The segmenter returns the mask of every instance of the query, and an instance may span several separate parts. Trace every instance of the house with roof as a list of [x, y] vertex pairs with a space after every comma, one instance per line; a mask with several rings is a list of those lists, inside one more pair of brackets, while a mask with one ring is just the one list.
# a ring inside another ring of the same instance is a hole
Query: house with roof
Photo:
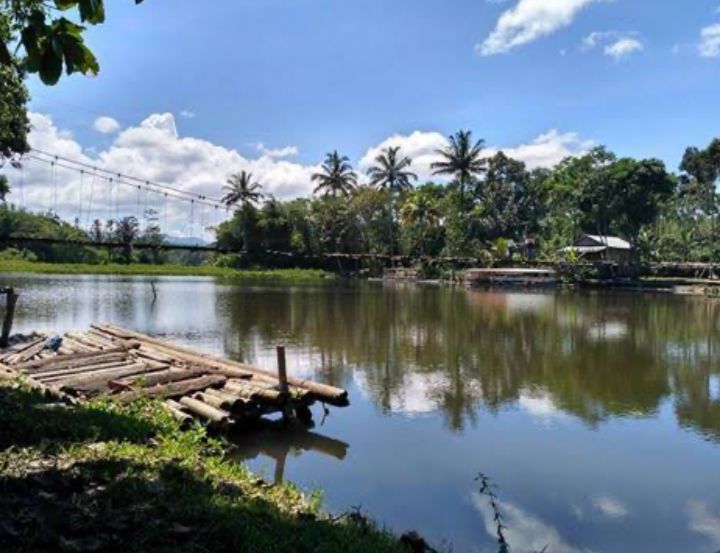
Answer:
[[585, 234], [583, 234], [574, 241], [573, 245], [562, 249], [561, 252], [567, 254], [573, 253], [584, 261], [605, 261], [614, 262], [620, 264], [627, 264], [633, 261], [634, 253], [634, 248], [629, 242], [619, 237]]

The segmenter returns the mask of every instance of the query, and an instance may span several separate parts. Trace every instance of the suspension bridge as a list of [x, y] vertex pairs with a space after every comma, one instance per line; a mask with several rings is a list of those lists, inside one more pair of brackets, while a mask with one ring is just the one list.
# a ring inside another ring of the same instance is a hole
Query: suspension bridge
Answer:
[[[229, 216], [230, 210], [221, 200], [166, 184], [126, 174], [33, 147], [22, 159], [19, 167], [14, 169], [13, 194], [14, 204], [21, 209], [44, 213], [65, 221], [85, 232], [87, 238], [62, 238], [46, 236], [25, 235], [17, 232], [3, 238], [3, 242], [15, 244], [39, 244], [120, 248], [127, 247], [129, 243], [102, 236], [94, 236], [105, 222], [105, 230], [126, 218], [133, 217], [141, 231], [139, 237], [131, 242], [133, 249], [174, 250], [227, 253], [232, 251], [209, 244], [205, 237]], [[162, 240], [143, 241], [142, 230], [152, 227]], [[37, 193], [38, 175], [46, 185], [41, 195]], [[34, 178], [32, 195], [26, 173], [32, 173]]]

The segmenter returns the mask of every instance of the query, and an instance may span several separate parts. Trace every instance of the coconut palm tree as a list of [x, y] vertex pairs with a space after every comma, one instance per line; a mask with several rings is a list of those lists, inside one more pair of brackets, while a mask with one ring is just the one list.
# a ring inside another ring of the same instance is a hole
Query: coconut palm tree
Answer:
[[399, 157], [400, 147], [389, 147], [382, 150], [380, 154], [374, 159], [376, 164], [367, 170], [371, 185], [387, 189], [392, 193], [410, 189], [412, 187], [411, 180], [417, 180], [419, 176], [406, 170], [412, 164], [412, 160], [408, 157]]
[[367, 170], [367, 174], [370, 178], [370, 184], [390, 191], [390, 204], [391, 220], [390, 237], [390, 256], [394, 255], [394, 234], [393, 230], [395, 218], [395, 194], [412, 188], [411, 180], [418, 180], [417, 175], [406, 169], [412, 164], [412, 160], [408, 157], [403, 157], [399, 156], [400, 147], [386, 147], [375, 159], [376, 164]]
[[239, 203], [244, 206], [248, 204], [254, 204], [261, 200], [264, 195], [260, 192], [262, 185], [257, 182], [253, 182], [253, 175], [244, 170], [239, 173], [232, 174], [227, 180], [227, 184], [222, 188], [228, 192], [221, 200], [228, 208]]
[[446, 148], [435, 150], [442, 159], [430, 165], [435, 175], [453, 175], [458, 183], [460, 191], [460, 212], [464, 214], [464, 196], [466, 187], [472, 183], [475, 178], [486, 170], [487, 160], [481, 156], [484, 145], [484, 140], [479, 140], [473, 144], [471, 131], [460, 130], [454, 135], [449, 137], [450, 143]]
[[312, 175], [311, 180], [318, 183], [313, 193], [321, 192], [327, 196], [336, 197], [340, 195], [346, 198], [357, 185], [357, 175], [353, 170], [348, 158], [345, 156], [340, 156], [336, 150], [331, 153], [328, 153], [321, 167], [321, 171]]

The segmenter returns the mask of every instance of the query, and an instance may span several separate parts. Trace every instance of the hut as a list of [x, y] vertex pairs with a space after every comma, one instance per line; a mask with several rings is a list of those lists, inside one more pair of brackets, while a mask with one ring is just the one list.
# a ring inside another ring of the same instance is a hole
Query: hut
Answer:
[[625, 265], [631, 263], [633, 259], [634, 249], [632, 245], [627, 241], [619, 237], [584, 234], [574, 241], [573, 245], [562, 249], [561, 252], [565, 254], [574, 253], [580, 258], [585, 261], [594, 262], [613, 262], [621, 265]]

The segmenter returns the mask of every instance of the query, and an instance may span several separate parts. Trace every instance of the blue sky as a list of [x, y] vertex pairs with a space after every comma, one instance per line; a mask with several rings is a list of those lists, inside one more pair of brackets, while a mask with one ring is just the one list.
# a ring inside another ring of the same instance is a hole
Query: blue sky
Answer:
[[[451, 2], [423, 0], [214, 0], [210, 3], [186, 0], [149, 0], [137, 7], [131, 2], [109, 2], [108, 22], [88, 37], [102, 61], [102, 75], [97, 79], [71, 78], [51, 90], [33, 85], [33, 109], [51, 114], [56, 122], [90, 145], [97, 137], [85, 132], [94, 115], [109, 115], [124, 124], [136, 123], [150, 113], [192, 111], [197, 117], [181, 122], [181, 132], [245, 151], [251, 142], [298, 146], [301, 161], [313, 161], [335, 146], [357, 159], [371, 145], [392, 134], [434, 129], [446, 134], [465, 126], [495, 145], [516, 145], [552, 128], [576, 132], [630, 156], [658, 156], [674, 164], [685, 145], [706, 142], [718, 133], [720, 60], [697, 55], [701, 29], [720, 22], [720, 2], [707, 0], [679, 1], [621, 0], [588, 3], [576, 13], [570, 25], [502, 54], [483, 57], [474, 50], [492, 31], [502, 13], [518, 4], [514, 1], [455, 0]], [[582, 49], [583, 39], [594, 32], [636, 32], [645, 49], [619, 61], [602, 53], [602, 48]]]
[[[467, 127], [494, 148], [503, 148], [534, 165], [553, 164], [563, 155], [583, 152], [591, 143], [604, 144], [621, 155], [662, 158], [674, 170], [686, 145], [704, 145], [720, 133], [720, 0], [665, 1], [637, 0], [356, 0], [148, 0], [138, 7], [128, 0], [108, 2], [108, 22], [89, 32], [88, 38], [102, 65], [98, 78], [70, 77], [50, 89], [31, 80], [32, 111], [46, 117], [34, 135], [35, 142], [64, 153], [100, 160], [106, 165], [196, 190], [218, 190], [224, 168], [201, 182], [169, 167], [196, 163], [198, 175], [226, 162], [234, 168], [247, 166], [269, 180], [271, 191], [279, 196], [308, 193], [309, 184], [292, 186], [334, 147], [364, 167], [380, 145], [395, 141], [412, 155], [426, 158], [448, 133]], [[156, 149], [149, 155], [140, 129], [150, 127]], [[118, 122], [98, 132], [94, 123], [102, 115]], [[158, 128], [164, 129], [172, 148], [159, 139]], [[280, 179], [278, 171], [291, 172]]]

